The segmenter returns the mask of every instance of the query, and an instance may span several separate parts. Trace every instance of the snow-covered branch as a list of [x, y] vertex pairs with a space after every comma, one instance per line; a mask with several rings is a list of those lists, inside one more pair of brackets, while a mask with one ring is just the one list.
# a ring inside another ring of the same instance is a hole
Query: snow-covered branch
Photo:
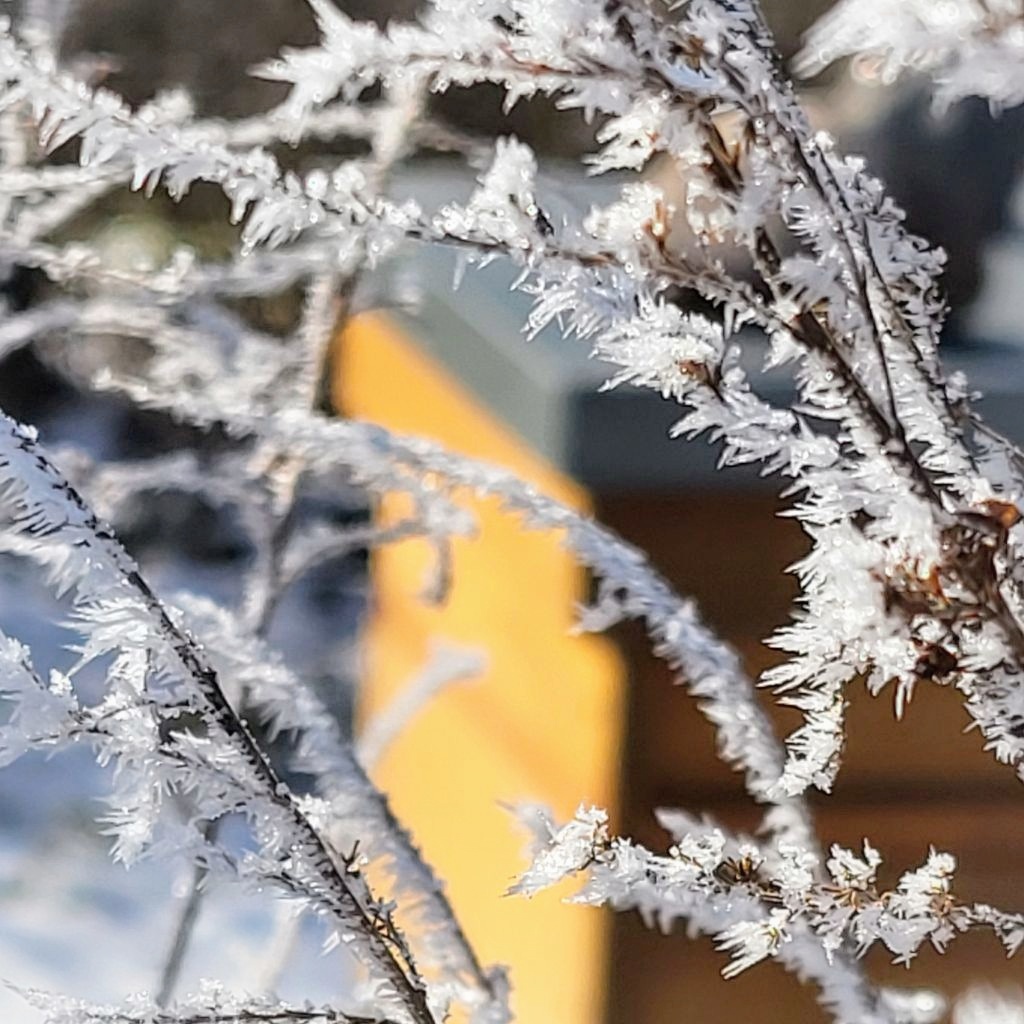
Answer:
[[629, 840], [610, 836], [605, 812], [581, 807], [573, 820], [560, 827], [547, 823], [547, 842], [540, 846], [532, 864], [510, 891], [528, 896], [579, 874], [585, 881], [569, 902], [638, 911], [648, 925], [668, 931], [680, 920], [694, 933], [711, 935], [731, 959], [722, 972], [729, 978], [766, 959], [777, 959], [788, 969], [816, 979], [840, 1022], [874, 1020], [881, 1007], [865, 1005], [863, 986], [851, 985], [845, 964], [833, 957], [848, 942], [861, 956], [876, 943], [884, 945], [899, 963], [908, 964], [926, 942], [942, 952], [956, 936], [974, 928], [992, 930], [1012, 956], [1024, 942], [1024, 915], [1004, 913], [986, 905], [961, 903], [953, 894], [954, 857], [932, 850], [922, 867], [905, 872], [892, 890], [881, 890], [876, 880], [882, 857], [866, 841], [860, 854], [833, 845], [827, 863], [827, 879], [816, 881], [814, 860], [798, 847], [781, 847], [773, 851], [678, 812], [661, 812], [660, 821], [674, 836], [668, 854], [656, 854]]
[[842, 57], [855, 57], [860, 73], [890, 82], [908, 70], [929, 73], [935, 79], [937, 100], [943, 107], [971, 95], [986, 97], [997, 110], [1024, 103], [1024, 7], [1019, 0], [952, 0], [940, 4], [924, 0], [842, 0], [808, 32], [803, 50], [797, 61], [798, 72], [815, 74]]
[[159, 740], [158, 703], [138, 709], [136, 734], [123, 729], [105, 734], [111, 745], [102, 756], [123, 760], [121, 802], [110, 816], [123, 858], [135, 857], [153, 840], [162, 788], [191, 792], [207, 821], [237, 811], [246, 815], [260, 839], [262, 850], [236, 864], [241, 874], [262, 882], [276, 882], [338, 923], [339, 937], [382, 982], [381, 999], [411, 1020], [429, 1024], [433, 1019], [409, 952], [385, 908], [375, 902], [357, 870], [334, 852], [284, 783], [226, 697], [206, 653], [153, 592], [130, 557], [43, 454], [33, 434], [4, 417], [0, 444], [3, 490], [16, 528], [26, 539], [26, 548], [46, 565], [58, 590], [74, 589], [77, 621], [86, 635], [81, 664], [113, 652], [119, 655], [110, 674], [114, 700], [145, 694], [158, 681], [199, 715], [209, 735], [204, 737], [173, 726], [164, 741]]
[[[303, 234], [331, 241], [340, 260], [383, 257], [404, 237], [459, 246], [477, 259], [504, 253], [524, 267], [520, 285], [537, 296], [531, 331], [557, 317], [620, 369], [612, 381], [653, 387], [688, 407], [678, 430], [723, 438], [729, 462], [756, 461], [792, 477], [800, 515], [817, 545], [804, 575], [806, 614], [778, 640], [797, 656], [774, 679], [805, 712], [808, 724], [792, 740], [784, 788], [828, 787], [837, 770], [843, 687], [866, 670], [876, 689], [895, 680], [900, 703], [936, 660], [949, 665], [977, 720], [999, 757], [1019, 765], [1024, 749], [1000, 694], [1016, 688], [1012, 670], [1024, 648], [1018, 610], [1013, 509], [1022, 481], [987, 477], [980, 471], [988, 444], [974, 436], [963, 385], [945, 380], [934, 351], [944, 309], [935, 283], [942, 259], [902, 228], [902, 215], [857, 162], [839, 158], [826, 139], [812, 135], [789, 84], [777, 72], [757, 9], [695, 2], [671, 25], [646, 8], [623, 7], [618, 22], [596, 5], [514, 9], [511, 22], [482, 18], [479, 48], [469, 39], [462, 57], [436, 59], [447, 10], [388, 32], [349, 22], [326, 5], [317, 6], [325, 36], [320, 48], [287, 57], [271, 71], [296, 86], [284, 109], [291, 117], [335, 94], [384, 79], [406, 59], [438, 88], [462, 82], [450, 65], [464, 66], [466, 81], [482, 80], [475, 54], [511, 54], [487, 63], [485, 79], [500, 81], [512, 98], [535, 89], [624, 121], [614, 141], [603, 133], [602, 168], [629, 166], [620, 143], [646, 137], [644, 117], [658, 117], [657, 144], [687, 169], [691, 197], [682, 219], [651, 186], [625, 185], [621, 199], [575, 224], [551, 225], [538, 198], [532, 155], [520, 144], [502, 144], [472, 200], [426, 215], [413, 203], [393, 204], [378, 194], [358, 161], [305, 179], [283, 173], [266, 152], [236, 153], [171, 126], [158, 132], [115, 100], [52, 73], [11, 42], [5, 60], [14, 97], [30, 86], [44, 115], [43, 138], [80, 135], [84, 160], [130, 159], [136, 186], [163, 180], [174, 195], [196, 180], [214, 181], [232, 200], [247, 244], [281, 244]], [[790, 368], [801, 399], [800, 412], [768, 406], [749, 381], [737, 328], [756, 323], [773, 337], [770, 365]], [[670, 297], [678, 286], [695, 291], [719, 309], [722, 322], [682, 312]], [[839, 550], [858, 570], [839, 592], [813, 565]], [[753, 283], [727, 270], [711, 246], [730, 241], [748, 256]], [[850, 636], [841, 626], [851, 599], [863, 605], [869, 629]], [[729, 132], [712, 113], [721, 104], [738, 107], [746, 128]], [[921, 609], [919, 579], [937, 579], [942, 608]], [[798, 249], [784, 257], [768, 225], [781, 221]], [[568, 58], [551, 56], [567, 38], [578, 36]], [[698, 245], [689, 254], [681, 234], [683, 223]], [[770, 101], [755, 83], [771, 82]]]
[[120, 1006], [104, 1006], [33, 990], [18, 990], [25, 1000], [43, 1013], [46, 1024], [394, 1024], [380, 1017], [309, 1005], [289, 1005], [269, 999], [235, 996], [212, 984], [207, 984], [193, 996], [180, 1001], [171, 1008], [161, 1008], [146, 997], [138, 997]]
[[[748, 790], [755, 799], [766, 800], [778, 782], [784, 760], [771, 723], [756, 699], [752, 682], [743, 670], [738, 656], [703, 624], [693, 603], [680, 597], [648, 563], [644, 555], [607, 529], [532, 488], [508, 471], [461, 456], [427, 440], [395, 434], [378, 425], [328, 419], [295, 411], [272, 415], [254, 415], [241, 396], [213, 410], [188, 400], [179, 390], [152, 390], [138, 382], [130, 391], [141, 402], [172, 410], [196, 423], [221, 426], [240, 438], [249, 437], [301, 460], [308, 472], [330, 474], [344, 467], [353, 482], [373, 493], [405, 493], [414, 499], [421, 521], [445, 530], [471, 528], [472, 522], [457, 500], [459, 488], [497, 500], [506, 510], [520, 518], [525, 528], [562, 532], [566, 547], [602, 581], [594, 607], [582, 610], [582, 629], [602, 629], [625, 617], [644, 620], [657, 650], [677, 671], [719, 733], [721, 756], [744, 773]], [[797, 816], [779, 815], [777, 827], [799, 829], [804, 843], [813, 835], [794, 802], [782, 800]]]
[[[415, 20], [382, 27], [351, 19], [326, 0], [310, 0], [321, 34], [315, 46], [286, 51], [259, 71], [290, 89], [279, 109], [235, 123], [198, 120], [180, 92], [136, 108], [62, 70], [45, 33], [0, 31], [0, 261], [41, 271], [60, 292], [0, 323], [0, 355], [43, 338], [115, 339], [134, 348], [132, 359], [102, 366], [77, 353], [67, 373], [218, 435], [213, 454], [164, 456], [145, 467], [75, 464], [104, 512], [147, 490], [176, 489], [237, 512], [255, 552], [236, 609], [185, 594], [169, 606], [25, 428], [0, 420], [0, 469], [11, 525], [2, 547], [42, 562], [58, 592], [69, 592], [80, 643], [78, 664], [44, 678], [17, 640], [0, 638], [0, 687], [14, 709], [0, 736], [4, 760], [81, 741], [118, 766], [110, 823], [119, 857], [184, 850], [198, 869], [172, 948], [185, 950], [206, 876], [215, 872], [282, 889], [329, 920], [377, 985], [366, 1015], [209, 993], [171, 1008], [180, 957], [170, 956], [158, 1002], [106, 1009], [59, 1001], [43, 1006], [54, 1022], [435, 1022], [456, 1003], [479, 1024], [510, 1020], [505, 974], [481, 964], [436, 879], [311, 686], [267, 642], [283, 594], [326, 559], [362, 546], [420, 536], [444, 553], [451, 537], [475, 529], [463, 494], [494, 499], [528, 528], [555, 532], [600, 583], [578, 623], [586, 631], [637, 618], [718, 731], [719, 751], [766, 813], [759, 843], [677, 816], [667, 856], [610, 836], [602, 812], [584, 811], [561, 830], [545, 822], [542, 849], [516, 889], [527, 894], [577, 872], [588, 879], [577, 900], [635, 908], [665, 926], [681, 918], [732, 954], [727, 976], [769, 957], [815, 984], [839, 1022], [873, 1024], [911, 1019], [894, 997], [869, 986], [850, 954], [881, 942], [901, 963], [974, 927], [994, 930], [1011, 953], [1024, 941], [1024, 919], [954, 897], [951, 856], [934, 853], [889, 891], [878, 887], [876, 851], [820, 853], [803, 791], [830, 788], [839, 769], [847, 688], [863, 677], [872, 693], [893, 690], [898, 713], [920, 682], [956, 686], [994, 753], [1024, 777], [1024, 457], [980, 422], [966, 381], [946, 375], [939, 359], [942, 255], [911, 234], [881, 184], [809, 126], [754, 0], [687, 0], [672, 10], [632, 0], [435, 0]], [[328, 393], [334, 339], [367, 272], [408, 243], [449, 246], [468, 264], [509, 259], [533, 304], [527, 335], [556, 323], [610, 367], [607, 387], [647, 387], [681, 407], [675, 433], [720, 442], [723, 465], [755, 464], [776, 477], [812, 544], [796, 571], [802, 590], [796, 618], [771, 639], [789, 658], [761, 679], [806, 718], [783, 748], [737, 657], [632, 546], [505, 472], [376, 426], [332, 419]], [[1000, 106], [1020, 100], [1021, 9], [1017, 0], [956, 0], [944, 5], [845, 0], [808, 40], [806, 70], [853, 52], [878, 54], [884, 78], [911, 66], [935, 74], [944, 100], [979, 91]], [[389, 197], [390, 171], [419, 148], [453, 149], [481, 167], [482, 142], [436, 123], [423, 112], [428, 92], [496, 84], [509, 105], [538, 94], [600, 121], [584, 161], [592, 171], [624, 173], [614, 198], [585, 212], [563, 211], [526, 144], [500, 137], [469, 198], [435, 205]], [[117, 185], [179, 197], [203, 181], [228, 198], [242, 251], [225, 264], [204, 263], [183, 249], [157, 269], [116, 267], [92, 242], [55, 242], [53, 230]], [[300, 518], [301, 500], [314, 485], [406, 496], [402, 519], [346, 525]], [[226, 300], [287, 288], [301, 295], [300, 312], [285, 338], [256, 328]], [[367, 141], [368, 154], [287, 171], [269, 147], [344, 134]], [[269, 738], [294, 733], [293, 768], [316, 781], [314, 795], [295, 797], [246, 719], [255, 715]], [[362, 756], [372, 759], [424, 697], [466, 664], [447, 665], [363, 738]], [[31, 158], [19, 117], [32, 112], [45, 150], [75, 144], [80, 167]], [[86, 705], [75, 682], [83, 665], [109, 662], [102, 699]], [[362, 858], [386, 863], [395, 907], [368, 889]], [[676, 197], [636, 176], [658, 157], [676, 171]], [[217, 834], [218, 821], [243, 820], [254, 848], [238, 851]], [[160, 812], [168, 794], [185, 797], [186, 825], [172, 826]]]

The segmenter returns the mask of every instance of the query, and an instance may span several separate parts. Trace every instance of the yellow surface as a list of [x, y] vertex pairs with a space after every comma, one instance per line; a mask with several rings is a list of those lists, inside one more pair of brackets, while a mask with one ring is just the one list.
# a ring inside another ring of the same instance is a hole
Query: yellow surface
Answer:
[[[422, 542], [410, 541], [375, 552], [372, 569], [375, 602], [369, 633], [362, 720], [381, 707], [425, 664], [433, 637], [486, 650], [489, 670], [480, 680], [450, 688], [416, 719], [373, 774], [448, 887], [449, 898], [484, 962], [509, 965], [513, 987], [513, 1009], [524, 1024], [598, 1024], [604, 1011], [609, 921], [602, 911], [565, 905], [552, 892], [529, 900], [502, 895], [523, 865], [523, 838], [500, 802], [543, 800], [563, 819], [582, 801], [615, 810], [620, 742], [624, 726], [623, 669], [612, 646], [602, 638], [570, 636], [574, 605], [585, 597], [586, 577], [551, 534], [527, 531], [493, 503], [466, 498], [481, 524], [479, 537], [454, 542], [453, 585], [444, 607], [429, 607], [419, 599], [432, 555]], [[588, 510], [587, 494], [526, 447], [449, 374], [417, 349], [392, 321], [379, 314], [364, 314], [347, 325], [339, 352], [336, 399], [346, 415], [432, 438], [452, 449], [505, 467], [578, 510]], [[387, 519], [400, 513], [386, 501], [380, 514]]]

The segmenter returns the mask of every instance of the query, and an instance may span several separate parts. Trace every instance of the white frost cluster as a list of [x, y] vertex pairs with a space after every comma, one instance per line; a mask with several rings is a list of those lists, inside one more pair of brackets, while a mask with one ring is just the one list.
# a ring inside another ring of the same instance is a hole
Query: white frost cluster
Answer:
[[1014, 106], [1024, 101], [1024, 4], [1019, 0], [842, 0], [809, 31], [796, 67], [804, 73], [813, 74], [841, 58], [855, 56], [860, 73], [890, 82], [907, 71], [927, 72], [936, 80], [936, 101], [945, 106], [971, 95], [986, 97], [997, 109]]
[[28, 1003], [43, 1013], [44, 1024], [209, 1024], [213, 1021], [229, 1024], [374, 1024], [375, 1018], [310, 1004], [289, 1005], [270, 998], [257, 998], [230, 993], [214, 982], [204, 982], [196, 993], [177, 1002], [171, 1007], [162, 1007], [145, 995], [133, 996], [120, 1006], [104, 1006], [33, 990], [21, 992]]
[[[729, 978], [768, 958], [778, 959], [785, 967], [816, 977], [827, 990], [828, 976], [847, 947], [862, 955], [877, 943], [883, 945], [898, 963], [909, 963], [926, 942], [941, 952], [958, 935], [972, 928], [991, 928], [1012, 956], [1024, 941], [1024, 914], [1002, 914], [986, 906], [958, 902], [952, 888], [955, 861], [950, 855], [931, 851], [924, 865], [903, 874], [893, 890], [884, 891], [876, 883], [881, 856], [865, 842], [862, 856], [837, 846], [832, 847], [825, 878], [817, 873], [814, 860], [790, 845], [773, 851], [677, 812], [661, 816], [675, 841], [667, 854], [656, 854], [631, 841], [610, 836], [604, 819], [596, 810], [580, 808], [572, 822], [548, 829], [550, 837], [513, 891], [531, 894], [577, 874], [585, 881], [571, 901], [637, 911], [649, 922], [668, 932], [676, 921], [684, 921], [691, 930], [714, 935], [718, 946], [733, 957], [722, 973]], [[849, 1005], [841, 1009], [844, 1016], [865, 1011]], [[827, 961], [818, 957], [823, 947]]]

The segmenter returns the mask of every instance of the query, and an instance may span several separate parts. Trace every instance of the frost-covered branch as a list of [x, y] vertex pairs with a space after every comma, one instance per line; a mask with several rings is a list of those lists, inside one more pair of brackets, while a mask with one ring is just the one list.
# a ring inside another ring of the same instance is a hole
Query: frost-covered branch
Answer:
[[235, 996], [214, 985], [207, 984], [195, 995], [180, 1001], [170, 1008], [163, 1008], [144, 996], [135, 998], [121, 1006], [104, 1006], [33, 990], [17, 990], [29, 1004], [43, 1013], [45, 1024], [395, 1024], [379, 1017], [310, 1005], [290, 1005], [269, 999]]
[[[344, 274], [334, 269], [319, 269], [305, 285], [304, 305], [290, 345], [274, 359], [269, 359], [265, 388], [279, 405], [308, 409], [329, 406], [332, 343], [355, 290], [363, 267], [354, 261]], [[295, 564], [293, 537], [302, 486], [302, 465], [293, 459], [257, 456], [252, 461], [260, 468], [256, 479], [265, 495], [263, 528], [256, 548], [259, 554], [255, 569], [249, 576], [244, 615], [255, 641], [265, 640], [284, 592], [304, 568]], [[422, 106], [420, 92], [413, 83], [381, 104], [367, 128], [372, 148], [371, 176], [379, 189], [395, 163], [404, 156], [413, 142], [410, 136]], [[195, 867], [190, 891], [182, 906], [162, 975], [158, 1003], [165, 1004], [173, 992], [205, 892], [206, 868], [201, 864]], [[241, 358], [252, 358], [251, 345], [244, 346], [245, 330], [228, 331], [234, 343], [246, 350]], [[241, 693], [241, 707], [249, 706], [248, 687]], [[304, 725], [313, 729], [312, 718]], [[327, 553], [322, 546], [316, 554]]]
[[[584, 812], [562, 830], [545, 825], [544, 848], [518, 888], [528, 892], [585, 871], [584, 901], [634, 907], [666, 924], [682, 917], [734, 955], [728, 976], [769, 956], [817, 985], [836, 1018], [854, 1024], [908, 1019], [892, 1000], [868, 985], [849, 953], [882, 942], [901, 962], [972, 927], [993, 929], [1012, 953], [1024, 937], [1021, 917], [955, 900], [948, 855], [935, 854], [888, 892], [876, 885], [877, 853], [820, 855], [802, 792], [830, 788], [839, 768], [847, 687], [863, 677], [871, 691], [893, 690], [898, 713], [921, 681], [956, 686], [994, 753], [1024, 776], [1024, 459], [978, 420], [966, 382], [945, 374], [936, 350], [946, 310], [938, 284], [944, 257], [910, 234], [879, 182], [810, 128], [753, 0], [686, 0], [673, 14], [638, 0], [437, 0], [412, 21], [383, 27], [351, 20], [326, 0], [311, 0], [322, 38], [263, 66], [262, 74], [290, 86], [286, 101], [272, 113], [237, 123], [199, 122], [180, 94], [135, 109], [58, 68], [52, 47], [0, 32], [0, 260], [40, 269], [68, 292], [0, 324], [0, 353], [48, 336], [116, 337], [145, 350], [130, 363], [102, 368], [93, 383], [218, 434], [230, 454], [160, 459], [161, 483], [240, 510], [257, 554], [238, 611], [183, 595], [174, 610], [155, 595], [118, 543], [20, 427], [3, 425], [0, 449], [16, 530], [3, 546], [39, 559], [72, 595], [82, 661], [44, 680], [15, 640], [0, 644], [4, 689], [16, 709], [0, 737], [6, 757], [83, 740], [122, 766], [111, 821], [122, 857], [155, 848], [188, 852], [201, 878], [215, 871], [283, 888], [330, 919], [378, 984], [375, 1013], [430, 1024], [458, 1003], [480, 1024], [508, 1021], [507, 980], [478, 961], [432, 872], [368, 779], [315, 692], [266, 643], [281, 595], [315, 564], [354, 545], [421, 536], [444, 556], [450, 537], [474, 529], [461, 493], [493, 498], [530, 528], [554, 531], [601, 582], [582, 629], [638, 618], [718, 731], [720, 753], [767, 811], [760, 845], [684, 819], [667, 857], [610, 837], [600, 812]], [[454, 247], [466, 263], [511, 260], [534, 306], [525, 326], [531, 335], [555, 322], [612, 367], [607, 386], [646, 386], [681, 406], [676, 434], [721, 441], [723, 464], [756, 464], [776, 476], [811, 541], [796, 619], [772, 638], [790, 657], [762, 679], [806, 718], [783, 750], [736, 656], [631, 546], [503, 472], [371, 425], [334, 421], [325, 414], [333, 340], [364, 273], [408, 242]], [[676, 202], [652, 184], [627, 180], [604, 206], [562, 214], [526, 145], [501, 138], [469, 199], [432, 208], [387, 196], [388, 171], [414, 148], [436, 144], [478, 158], [481, 144], [428, 122], [423, 94], [482, 83], [498, 85], [509, 104], [538, 93], [602, 121], [585, 160], [593, 171], [637, 172], [661, 156], [679, 173]], [[182, 252], [154, 273], [114, 268], [90, 243], [54, 244], [49, 231], [117, 183], [179, 197], [202, 181], [228, 196], [246, 256], [216, 267]], [[970, 87], [1006, 104], [1016, 95], [1006, 56], [1021, 40], [1017, 2], [955, 0], [943, 16], [958, 21], [956, 45], [927, 40], [948, 27], [918, 3], [896, 5], [924, 34], [890, 41], [867, 1], [847, 2], [835, 13], [820, 59], [858, 48], [884, 52], [886, 73], [909, 64], [937, 73], [949, 99]], [[402, 519], [354, 527], [299, 523], [299, 501], [308, 483], [406, 496]], [[298, 327], [283, 339], [256, 329], [220, 299], [267, 293], [277, 286], [303, 290]], [[369, 155], [291, 172], [264, 146], [344, 132], [370, 140]], [[316, 781], [316, 795], [294, 798], [243, 719], [258, 714], [268, 734], [295, 732], [294, 767]], [[16, 117], [32, 110], [44, 148], [77, 143], [81, 167], [30, 166]], [[225, 1020], [349, 1020], [341, 1012], [285, 1008], [236, 1002]], [[97, 706], [81, 706], [73, 681], [82, 664], [109, 657], [108, 692]], [[96, 473], [99, 500], [114, 506], [146, 485], [135, 467]], [[240, 855], [217, 836], [217, 823], [236, 814], [246, 820], [258, 849]], [[363, 856], [386, 863], [397, 909], [371, 893], [360, 872]], [[170, 830], [158, 815], [167, 792], [186, 796], [187, 825]], [[972, 79], [987, 48], [1003, 47], [1000, 85]], [[80, 1008], [67, 1021], [134, 1019]], [[147, 1006], [148, 1019], [213, 1021]], [[174, 948], [183, 952], [195, 917], [187, 907]], [[158, 1003], [175, 988], [173, 957]], [[766, 398], [762, 372], [782, 382]], [[379, 85], [385, 99], [359, 105]]]
[[[770, 721], [760, 706], [737, 654], [706, 628], [692, 602], [683, 599], [650, 567], [642, 553], [602, 526], [529, 487], [505, 470], [461, 456], [423, 439], [393, 434], [380, 426], [352, 421], [334, 421], [295, 411], [268, 416], [254, 415], [241, 398], [210, 411], [204, 403], [190, 402], [180, 390], [152, 390], [138, 381], [130, 390], [136, 400], [172, 410], [196, 423], [220, 426], [240, 437], [258, 438], [263, 445], [291, 453], [313, 473], [331, 473], [345, 467], [353, 482], [373, 493], [401, 492], [412, 496], [424, 522], [468, 530], [467, 514], [456, 501], [458, 488], [497, 500], [529, 529], [562, 531], [567, 548], [602, 581], [594, 606], [583, 613], [580, 625], [585, 629], [605, 628], [622, 617], [645, 620], [657, 652], [675, 668], [718, 732], [721, 757], [744, 773], [747, 789], [756, 800], [767, 801], [780, 776], [785, 761]], [[799, 801], [773, 799], [772, 823], [781, 831], [795, 830], [795, 840], [813, 846], [813, 830]]]
[[354, 866], [366, 861], [385, 865], [400, 912], [409, 921], [408, 933], [416, 944], [418, 965], [429, 977], [431, 999], [444, 1006], [452, 997], [470, 1008], [479, 1024], [498, 1024], [508, 1018], [506, 986], [499, 969], [482, 967], [471, 949], [437, 879], [408, 834], [395, 819], [384, 795], [373, 786], [333, 717], [309, 684], [288, 668], [279, 655], [237, 617], [209, 601], [181, 595], [178, 600], [197, 635], [209, 642], [219, 675], [232, 693], [241, 694], [272, 737], [287, 733], [297, 740], [289, 766], [316, 779], [317, 815], [334, 849], [358, 850], [350, 859]]
[[866, 842], [860, 855], [833, 845], [827, 863], [828, 879], [816, 881], [813, 859], [796, 846], [770, 850], [677, 812], [662, 812], [661, 822], [673, 835], [674, 844], [666, 855], [656, 854], [626, 839], [610, 836], [605, 812], [581, 807], [572, 821], [560, 827], [547, 823], [547, 842], [541, 845], [532, 864], [510, 891], [528, 896], [579, 874], [585, 884], [569, 901], [639, 912], [647, 924], [668, 931], [681, 920], [694, 932], [714, 936], [719, 948], [732, 956], [722, 974], [730, 978], [763, 960], [776, 959], [788, 969], [816, 980], [838, 1020], [850, 1023], [876, 1019], [881, 1007], [864, 1003], [864, 990], [833, 955], [847, 942], [862, 955], [876, 943], [886, 947], [898, 963], [908, 963], [926, 942], [942, 952], [955, 937], [971, 929], [992, 930], [1012, 956], [1024, 941], [1024, 915], [1004, 913], [986, 905], [961, 903], [953, 894], [954, 857], [931, 850], [924, 866], [904, 873], [893, 890], [881, 890], [876, 880], [882, 857]]
[[808, 32], [802, 52], [797, 60], [797, 71], [813, 75], [840, 58], [855, 56], [860, 73], [890, 82], [909, 70], [929, 73], [935, 80], [937, 101], [944, 107], [973, 94], [987, 98], [995, 108], [1013, 107], [1024, 101], [1024, 7], [1019, 0], [952, 0], [942, 3], [918, 0], [842, 0]]
[[[338, 846], [360, 846], [369, 859], [386, 863], [399, 900], [427, 944], [426, 961], [445, 970], [442, 982], [456, 999], [472, 1008], [472, 1019], [480, 1024], [502, 1024], [509, 1019], [507, 979], [502, 968], [483, 968], [445, 896], [444, 887], [391, 812], [383, 795], [374, 789], [367, 774], [399, 732], [443, 687], [481, 673], [484, 659], [475, 652], [444, 648], [369, 726], [358, 743], [353, 760], [346, 757], [342, 764], [332, 750], [339, 738], [324, 737], [314, 715], [306, 716], [304, 732], [319, 754], [307, 753], [301, 766], [319, 773], [321, 787], [332, 793], [333, 825], [332, 837]], [[299, 917], [281, 910], [276, 922], [264, 971], [266, 989], [272, 992], [286, 965], [298, 932]]]
[[355, 750], [358, 761], [368, 769], [378, 763], [387, 750], [405, 730], [409, 722], [443, 690], [454, 684], [478, 677], [486, 668], [486, 659], [483, 653], [440, 645], [419, 673], [401, 688], [391, 703], [381, 710], [370, 720], [358, 739]]
[[[112, 816], [124, 856], [132, 857], [150, 842], [160, 801], [154, 799], [162, 787], [193, 789], [207, 820], [240, 811], [248, 816], [263, 845], [261, 854], [238, 863], [240, 871], [258, 880], [276, 882], [336, 922], [340, 938], [382, 982], [380, 998], [410, 1019], [426, 1024], [434, 1021], [404, 940], [383, 908], [375, 904], [358, 872], [334, 853], [277, 773], [227, 699], [206, 653], [154, 594], [127, 553], [41, 452], [32, 434], [5, 418], [0, 436], [0, 460], [6, 501], [11, 505], [16, 526], [50, 571], [58, 588], [75, 590], [77, 619], [88, 632], [81, 658], [88, 662], [110, 651], [121, 652], [111, 680], [132, 692], [145, 692], [154, 678], [169, 677], [178, 695], [188, 700], [210, 734], [206, 738], [172, 729], [166, 742], [171, 760], [182, 759], [195, 775], [159, 773], [151, 781], [146, 765], [162, 745], [156, 738], [157, 721], [143, 713], [141, 740], [153, 748], [125, 746], [129, 733], [112, 736], [112, 753], [138, 767], [142, 792], [122, 794], [134, 798], [134, 806], [123, 806]], [[200, 789], [196, 785], [205, 776], [208, 783]]]
[[[1021, 479], [987, 477], [986, 443], [971, 432], [965, 389], [943, 376], [934, 351], [944, 312], [935, 281], [942, 259], [901, 227], [902, 215], [857, 162], [839, 158], [828, 141], [811, 133], [790, 86], [779, 74], [757, 8], [745, 2], [722, 6], [694, 0], [671, 25], [646, 7], [625, 6], [612, 15], [600, 6], [515, 8], [508, 19], [480, 20], [480, 44], [468, 39], [457, 76], [440, 49], [446, 19], [463, 17], [457, 5], [385, 34], [318, 7], [325, 38], [321, 47], [285, 58], [271, 73], [296, 85], [285, 109], [291, 116], [378, 78], [389, 84], [404, 59], [437, 87], [480, 79], [482, 54], [512, 56], [488, 61], [484, 78], [502, 82], [511, 97], [539, 90], [618, 119], [602, 136], [601, 169], [638, 166], [663, 149], [692, 175], [686, 209], [675, 212], [652, 187], [625, 186], [621, 200], [558, 229], [538, 201], [531, 154], [506, 143], [471, 201], [426, 215], [414, 203], [392, 204], [376, 193], [358, 161], [305, 179], [283, 174], [265, 151], [239, 154], [172, 128], [158, 133], [114, 99], [53, 75], [11, 44], [5, 57], [14, 96], [30, 84], [46, 106], [42, 137], [81, 135], [84, 160], [109, 160], [127, 152], [136, 186], [164, 179], [173, 195], [195, 180], [214, 181], [232, 199], [247, 245], [284, 243], [303, 233], [333, 241], [346, 260], [366, 252], [378, 260], [405, 237], [456, 245], [479, 257], [504, 252], [524, 267], [520, 285], [537, 296], [531, 330], [557, 317], [621, 370], [613, 380], [653, 387], [689, 408], [678, 430], [724, 438], [729, 462], [756, 461], [792, 477], [798, 512], [817, 544], [804, 576], [806, 613], [777, 639], [797, 656], [772, 678], [805, 713], [808, 725], [792, 738], [784, 788], [829, 787], [838, 767], [844, 687], [866, 670], [876, 690], [894, 680], [900, 704], [920, 678], [955, 678], [996, 754], [1016, 765], [1024, 756], [1010, 708], [1024, 639], [1020, 622], [1013, 515]], [[799, 411], [775, 408], [756, 395], [734, 332], [750, 322], [770, 331], [770, 366], [789, 367], [801, 401]], [[859, 570], [838, 590], [813, 561], [840, 548]], [[678, 309], [670, 290], [681, 286], [697, 292], [721, 310], [722, 323]], [[712, 248], [726, 242], [747, 254], [750, 280], [727, 270]], [[869, 629], [852, 634], [842, 626], [851, 599], [863, 605]], [[942, 609], [921, 609], [919, 579], [937, 579]], [[713, 114], [723, 104], [741, 111], [741, 130], [728, 130]], [[783, 223], [797, 252], [784, 256], [769, 226]], [[931, 666], [953, 660], [956, 669], [936, 675]]]

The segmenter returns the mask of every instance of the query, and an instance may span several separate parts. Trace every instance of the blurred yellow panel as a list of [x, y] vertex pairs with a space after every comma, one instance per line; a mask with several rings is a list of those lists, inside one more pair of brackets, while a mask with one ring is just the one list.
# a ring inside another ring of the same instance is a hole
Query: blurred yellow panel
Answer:
[[[490, 501], [468, 500], [480, 524], [479, 536], [454, 542], [452, 587], [443, 606], [431, 607], [420, 599], [433, 554], [421, 541], [410, 541], [375, 552], [372, 565], [374, 605], [367, 640], [366, 672], [360, 715], [364, 722], [428, 661], [433, 637], [487, 651], [488, 669], [484, 678], [446, 691], [416, 720], [375, 770], [376, 781], [390, 794], [395, 809], [447, 885], [452, 903], [484, 962], [508, 964], [512, 974], [514, 1012], [526, 1024], [597, 1024], [604, 1012], [610, 922], [603, 911], [563, 905], [553, 893], [528, 901], [502, 895], [523, 865], [523, 838], [500, 803], [524, 800], [544, 801], [563, 819], [581, 802], [603, 805], [616, 815], [620, 747], [624, 728], [624, 668], [612, 645], [602, 637], [571, 637], [574, 604], [585, 597], [586, 577], [553, 534], [527, 531]], [[588, 494], [531, 450], [385, 315], [364, 313], [348, 325], [340, 342], [335, 398], [346, 415], [432, 438], [452, 449], [503, 466], [580, 511], [589, 511]], [[387, 519], [401, 514], [396, 502], [385, 502], [380, 514]]]

